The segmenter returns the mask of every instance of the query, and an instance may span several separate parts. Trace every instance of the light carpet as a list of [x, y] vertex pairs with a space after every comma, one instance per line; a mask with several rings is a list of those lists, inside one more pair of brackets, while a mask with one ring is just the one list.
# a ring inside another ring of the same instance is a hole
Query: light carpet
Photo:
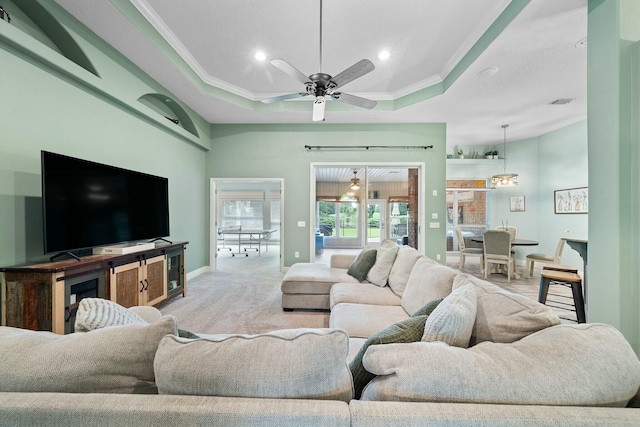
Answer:
[[249, 252], [249, 256], [233, 256], [228, 252], [219, 252], [217, 271], [202, 274], [188, 282], [187, 294], [186, 298], [178, 297], [160, 307], [161, 313], [173, 315], [177, 318], [179, 327], [193, 333], [222, 334], [232, 333], [255, 334], [281, 329], [306, 328], [326, 328], [329, 324], [329, 312], [311, 310], [288, 312], [282, 311], [280, 285], [283, 275], [278, 268], [279, 247], [270, 245], [268, 252], [262, 252], [260, 256], [255, 252]]

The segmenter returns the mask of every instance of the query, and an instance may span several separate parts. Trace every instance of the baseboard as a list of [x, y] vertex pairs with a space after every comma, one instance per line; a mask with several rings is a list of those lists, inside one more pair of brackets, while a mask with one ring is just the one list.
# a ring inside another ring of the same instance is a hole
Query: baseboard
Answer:
[[205, 266], [200, 268], [193, 271], [187, 273], [187, 281], [195, 278], [204, 273], [210, 272], [214, 270], [209, 266]]

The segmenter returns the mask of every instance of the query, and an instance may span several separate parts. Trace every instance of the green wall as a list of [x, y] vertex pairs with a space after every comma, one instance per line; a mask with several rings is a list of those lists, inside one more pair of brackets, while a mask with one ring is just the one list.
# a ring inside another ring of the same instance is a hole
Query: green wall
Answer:
[[205, 179], [206, 161], [204, 154], [210, 143], [209, 126], [203, 119], [189, 111], [200, 137], [181, 129], [136, 100], [145, 93], [167, 93], [122, 57], [59, 10], [53, 2], [49, 2], [50, 12], [76, 40], [96, 68], [100, 77], [90, 73], [39, 40], [20, 28], [20, 14], [16, 14], [11, 24], [0, 20], [0, 67], [3, 81], [0, 105], [0, 267], [46, 259], [43, 254], [41, 198], [40, 151], [46, 150], [169, 178], [171, 240], [188, 241], [187, 271], [191, 271], [208, 264], [208, 197]]
[[638, 171], [640, 167], [640, 74], [640, 36], [638, 23], [640, 18], [640, 3], [632, 0], [616, 0], [598, 1], [590, 0], [588, 22], [588, 127], [590, 205], [589, 226], [589, 283], [588, 296], [590, 321], [608, 323], [618, 328], [630, 342], [638, 355], [640, 353], [640, 270], [638, 263], [640, 256], [639, 194], [640, 180]]
[[[308, 261], [310, 257], [310, 240], [314, 230], [310, 224], [310, 171], [312, 162], [352, 162], [356, 163], [397, 162], [425, 162], [425, 213], [424, 224], [429, 224], [432, 213], [438, 213], [439, 218], [445, 218], [445, 148], [446, 128], [444, 124], [356, 125], [334, 125], [325, 123], [304, 125], [212, 125], [212, 148], [207, 154], [207, 176], [211, 178], [284, 178], [284, 209], [282, 226], [285, 231], [283, 247], [284, 266], [289, 266], [295, 262]], [[426, 150], [305, 150], [304, 145], [369, 145], [420, 146], [433, 144], [435, 148]], [[440, 253], [444, 262], [446, 250], [444, 222], [439, 229], [425, 228], [425, 253], [434, 259]], [[306, 228], [297, 227], [297, 221], [305, 221]], [[295, 259], [293, 254], [300, 251], [300, 259]], [[438, 196], [432, 196], [435, 189]]]

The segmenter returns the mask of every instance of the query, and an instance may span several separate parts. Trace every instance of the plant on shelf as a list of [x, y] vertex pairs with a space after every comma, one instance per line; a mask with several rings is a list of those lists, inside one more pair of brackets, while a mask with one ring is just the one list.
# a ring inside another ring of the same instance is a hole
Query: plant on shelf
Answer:
[[485, 154], [486, 159], [498, 159], [498, 151], [487, 151]]
[[459, 147], [457, 150], [458, 157], [461, 159], [465, 158], [464, 157], [464, 153], [463, 149]]

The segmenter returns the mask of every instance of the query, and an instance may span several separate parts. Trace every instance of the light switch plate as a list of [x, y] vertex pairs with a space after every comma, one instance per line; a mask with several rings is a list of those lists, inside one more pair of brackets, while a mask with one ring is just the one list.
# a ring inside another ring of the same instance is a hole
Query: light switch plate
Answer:
[[432, 219], [438, 219], [438, 213], [432, 213]]
[[298, 227], [304, 227], [306, 226], [306, 222], [304, 221], [298, 221], [297, 223]]
[[430, 228], [440, 228], [440, 223], [438, 222], [430, 222], [429, 225]]

